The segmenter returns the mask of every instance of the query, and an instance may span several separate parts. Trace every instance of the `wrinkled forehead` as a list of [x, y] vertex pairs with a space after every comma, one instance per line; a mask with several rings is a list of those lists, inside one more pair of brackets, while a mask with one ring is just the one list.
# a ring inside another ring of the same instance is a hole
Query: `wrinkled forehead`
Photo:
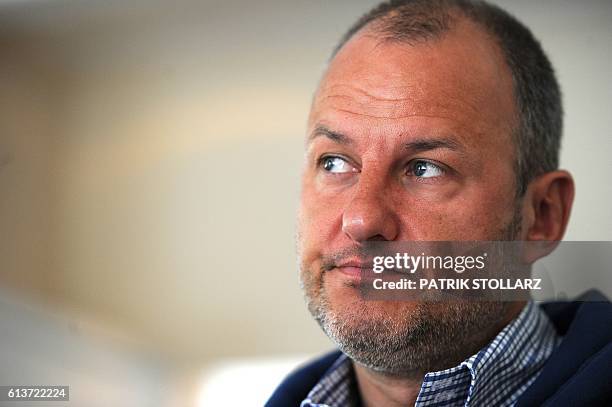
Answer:
[[477, 127], [485, 132], [488, 128], [502, 129], [509, 134], [516, 123], [516, 110], [511, 73], [497, 44], [475, 24], [467, 20], [461, 20], [439, 38], [413, 44], [384, 40], [375, 32], [366, 30], [354, 36], [336, 55], [322, 79], [314, 99], [309, 122], [311, 128], [318, 120], [326, 120], [335, 113], [344, 112], [355, 117], [386, 120], [430, 116], [447, 118], [460, 126]]

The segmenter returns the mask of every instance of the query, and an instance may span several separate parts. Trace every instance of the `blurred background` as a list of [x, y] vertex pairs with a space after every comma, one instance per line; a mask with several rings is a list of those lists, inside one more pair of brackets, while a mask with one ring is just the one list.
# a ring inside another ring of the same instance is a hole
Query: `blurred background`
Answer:
[[[242, 0], [170, 1], [0, 0], [0, 385], [33, 384], [70, 385], [72, 406], [154, 406], [261, 405], [281, 378], [302, 361], [333, 347], [307, 313], [298, 284], [294, 239], [304, 129], [312, 94], [333, 46], [350, 24], [378, 1], [250, 1]], [[612, 99], [609, 77], [612, 60], [612, 4], [608, 1], [512, 1], [495, 1], [527, 24], [541, 41], [556, 68], [563, 90], [566, 115], [562, 165], [575, 175], [578, 192], [566, 240], [611, 240]]]

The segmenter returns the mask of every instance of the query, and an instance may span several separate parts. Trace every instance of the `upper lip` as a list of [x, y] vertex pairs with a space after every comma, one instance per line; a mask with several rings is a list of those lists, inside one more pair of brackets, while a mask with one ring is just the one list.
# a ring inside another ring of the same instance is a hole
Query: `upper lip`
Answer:
[[366, 262], [359, 260], [346, 260], [348, 261], [341, 262], [336, 265], [337, 268], [350, 267], [365, 269], [371, 268], [371, 266]]
[[[368, 271], [373, 270], [373, 261], [371, 258], [370, 262], [355, 259], [351, 259], [346, 261], [340, 262], [335, 265], [336, 268], [353, 267]], [[406, 270], [402, 269], [398, 269], [394, 267], [388, 267], [390, 268], [384, 267], [386, 274], [396, 273], [403, 274], [411, 274]]]

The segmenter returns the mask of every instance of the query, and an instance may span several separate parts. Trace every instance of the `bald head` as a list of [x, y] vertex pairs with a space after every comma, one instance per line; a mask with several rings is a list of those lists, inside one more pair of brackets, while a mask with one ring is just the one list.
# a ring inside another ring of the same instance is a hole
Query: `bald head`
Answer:
[[412, 45], [434, 41], [445, 35], [458, 24], [466, 19], [477, 25], [497, 45], [512, 78], [514, 91], [514, 101], [518, 114], [513, 143], [516, 157], [515, 166], [517, 195], [522, 196], [531, 180], [544, 173], [555, 170], [558, 166], [558, 160], [562, 131], [562, 111], [560, 91], [551, 65], [538, 42], [527, 28], [513, 17], [499, 8], [482, 1], [460, 0], [391, 0], [380, 4], [367, 13], [354, 24], [343, 37], [333, 53], [332, 58], [357, 34], [367, 31], [382, 43], [402, 43]]
[[[442, 36], [434, 40], [410, 44], [394, 41], [387, 41], [372, 29], [364, 29], [350, 39], [339, 51], [331, 62], [318, 88], [310, 120], [320, 111], [339, 103], [338, 109], [351, 109], [352, 113], [374, 117], [403, 119], [412, 116], [430, 116], [438, 114], [447, 117], [452, 116], [459, 126], [475, 124], [475, 114], [491, 124], [502, 125], [501, 134], [509, 135], [516, 126], [517, 113], [511, 72], [505, 62], [500, 48], [478, 25], [464, 18], [458, 21]], [[479, 132], [490, 133], [490, 129], [483, 125]]]

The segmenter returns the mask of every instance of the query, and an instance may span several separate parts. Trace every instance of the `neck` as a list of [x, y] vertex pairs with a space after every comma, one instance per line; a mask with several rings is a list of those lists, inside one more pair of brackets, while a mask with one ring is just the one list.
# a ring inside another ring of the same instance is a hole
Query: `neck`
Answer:
[[[392, 375], [367, 368], [357, 363], [353, 362], [354, 370], [363, 407], [370, 407], [383, 405], [390, 407], [397, 407], [414, 405], [419, 394], [423, 378], [427, 372], [413, 372], [409, 375], [402, 376]], [[486, 340], [481, 343], [477, 341], [478, 350], [483, 348], [488, 343], [509, 323], [516, 318], [525, 304], [524, 300], [513, 304], [509, 309], [504, 319], [497, 325], [485, 336]], [[466, 353], [463, 360], [474, 354], [474, 344], [465, 344]], [[449, 361], [448, 365], [444, 368], [449, 368], [455, 365], [455, 361]]]

